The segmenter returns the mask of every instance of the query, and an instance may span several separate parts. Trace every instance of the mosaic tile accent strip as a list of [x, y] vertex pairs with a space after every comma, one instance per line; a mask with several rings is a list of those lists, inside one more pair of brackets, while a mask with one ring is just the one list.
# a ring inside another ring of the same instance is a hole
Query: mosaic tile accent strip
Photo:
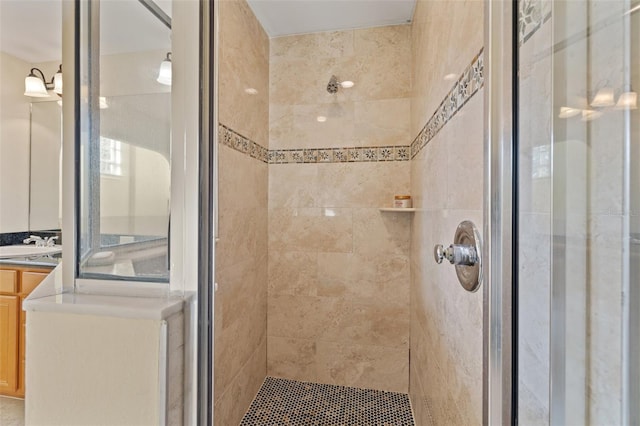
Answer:
[[552, 5], [550, 0], [518, 0], [518, 37], [520, 46], [527, 42], [539, 28], [551, 18], [551, 9]]
[[235, 150], [269, 164], [316, 163], [361, 162], [396, 161], [408, 161], [410, 157], [410, 147], [405, 145], [399, 146], [366, 147], [324, 148], [269, 150], [236, 132], [223, 124], [219, 124], [219, 142]]
[[416, 137], [411, 144], [410, 149], [412, 160], [438, 133], [473, 96], [484, 84], [484, 71], [483, 50], [482, 48], [471, 63], [465, 70], [436, 110]]
[[415, 426], [409, 400], [406, 394], [296, 381], [292, 380], [267, 377], [242, 421], [240, 426], [265, 426], [280, 425], [303, 426], [319, 425], [326, 426], [342, 426], [346, 425], [357, 426]]
[[331, 163], [354, 162], [406, 161], [410, 160], [409, 153], [409, 146], [386, 146], [382, 147], [356, 147], [334, 148], [291, 149], [277, 150], [269, 150], [269, 164], [275, 164], [306, 163]]
[[269, 151], [264, 147], [229, 128], [219, 123], [218, 130], [218, 142], [242, 153], [249, 155], [253, 158], [266, 163], [268, 162], [269, 155]]

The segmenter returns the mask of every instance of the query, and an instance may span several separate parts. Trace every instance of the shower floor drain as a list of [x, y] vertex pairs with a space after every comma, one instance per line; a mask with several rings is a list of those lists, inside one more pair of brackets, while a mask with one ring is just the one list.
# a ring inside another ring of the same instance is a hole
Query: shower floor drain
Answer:
[[402, 426], [414, 426], [409, 400], [407, 394], [323, 384], [312, 383], [267, 377], [242, 421], [241, 426]]

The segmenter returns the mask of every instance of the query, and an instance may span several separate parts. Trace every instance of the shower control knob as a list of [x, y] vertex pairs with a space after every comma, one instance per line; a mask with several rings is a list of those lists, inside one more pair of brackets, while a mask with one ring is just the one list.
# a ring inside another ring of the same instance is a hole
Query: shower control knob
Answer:
[[473, 292], [477, 290], [480, 285], [482, 280], [481, 257], [482, 250], [480, 236], [474, 224], [469, 221], [464, 221], [457, 227], [454, 239], [454, 243], [445, 248], [442, 244], [435, 245], [433, 253], [436, 263], [441, 264], [444, 259], [448, 260], [451, 264], [455, 266], [456, 274], [463, 288], [468, 291]]
[[442, 263], [442, 260], [446, 258], [452, 265], [474, 266], [477, 261], [477, 253], [475, 248], [469, 245], [453, 244], [445, 249], [440, 243], [434, 247], [434, 259], [438, 264]]
[[440, 264], [445, 257], [445, 250], [443, 246], [444, 245], [438, 244], [434, 246], [434, 258], [436, 262], [436, 263]]

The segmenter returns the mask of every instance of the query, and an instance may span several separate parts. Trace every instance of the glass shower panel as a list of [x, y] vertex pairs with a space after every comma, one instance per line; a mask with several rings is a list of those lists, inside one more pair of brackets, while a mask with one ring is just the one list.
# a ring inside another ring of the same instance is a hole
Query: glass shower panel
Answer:
[[91, 23], [87, 30], [92, 55], [86, 66], [87, 82], [91, 119], [82, 144], [82, 190], [80, 203], [83, 207], [81, 241], [80, 277], [87, 278], [164, 282], [169, 280], [170, 187], [171, 177], [170, 155], [171, 133], [171, 1], [155, 2], [151, 0], [130, 1], [102, 0], [89, 3], [85, 8]]
[[637, 424], [638, 390], [638, 302], [640, 221], [639, 131], [636, 88], [640, 86], [638, 53], [640, 2], [624, 0], [559, 1], [521, 0], [519, 4], [518, 47], [518, 273], [517, 416], [522, 425], [547, 424]]

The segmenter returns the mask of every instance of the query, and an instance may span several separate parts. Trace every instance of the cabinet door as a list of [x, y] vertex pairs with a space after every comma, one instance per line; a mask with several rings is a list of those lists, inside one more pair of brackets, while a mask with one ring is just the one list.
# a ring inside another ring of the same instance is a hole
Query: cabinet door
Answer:
[[17, 281], [18, 272], [14, 270], [0, 270], [0, 292], [9, 293], [17, 293]]
[[26, 313], [21, 309], [23, 300], [21, 298], [20, 303], [19, 322], [18, 327], [19, 331], [18, 370], [17, 397], [24, 397], [25, 393], [25, 372], [26, 350]]
[[18, 325], [19, 317], [18, 312], [19, 300], [19, 296], [0, 296], [0, 340], [3, 344], [0, 347], [0, 393], [13, 393], [17, 390], [18, 380]]
[[21, 285], [20, 293], [25, 297], [39, 285], [42, 280], [48, 276], [49, 272], [43, 272], [25, 271], [22, 272]]

